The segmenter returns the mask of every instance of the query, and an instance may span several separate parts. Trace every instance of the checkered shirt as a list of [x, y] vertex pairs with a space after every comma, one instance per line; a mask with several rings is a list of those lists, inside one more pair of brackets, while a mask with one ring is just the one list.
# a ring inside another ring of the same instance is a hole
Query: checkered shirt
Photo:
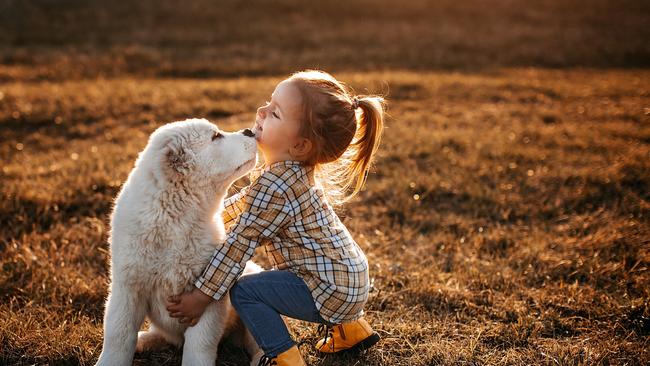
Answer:
[[327, 202], [320, 187], [314, 182], [313, 167], [305, 166], [296, 161], [281, 161], [268, 166], [247, 188], [225, 200], [223, 216], [226, 225], [232, 223], [224, 245], [215, 251], [210, 263], [194, 284], [203, 292], [217, 300], [223, 296], [242, 273], [246, 262], [252, 257], [257, 246], [263, 244], [270, 261], [276, 269], [288, 269], [303, 279], [309, 288], [317, 308], [324, 319], [335, 324], [355, 320], [362, 316], [364, 306], [368, 297], [369, 285], [367, 260], [363, 252]]

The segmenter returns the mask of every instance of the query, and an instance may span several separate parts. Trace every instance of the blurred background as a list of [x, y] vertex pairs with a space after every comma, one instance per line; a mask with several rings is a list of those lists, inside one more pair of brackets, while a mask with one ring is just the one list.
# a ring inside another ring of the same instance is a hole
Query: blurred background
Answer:
[[[383, 340], [365, 354], [322, 357], [310, 346], [320, 338], [314, 325], [292, 321], [292, 331], [308, 364], [329, 366], [360, 365], [650, 365], [650, 125], [650, 3], [646, 0], [407, 0], [403, 1], [127, 0], [0, 0], [0, 365], [92, 365], [101, 351], [104, 303], [108, 289], [108, 234], [112, 202], [153, 130], [165, 123], [192, 117], [208, 119], [227, 131], [252, 126], [256, 108], [267, 100], [276, 84], [293, 72], [309, 68], [325, 69], [359, 93], [379, 93], [388, 100], [385, 135], [365, 190], [337, 212], [369, 259], [373, 287], [365, 315]], [[180, 350], [168, 348], [135, 356], [135, 365], [180, 365]], [[247, 365], [243, 351], [227, 341], [219, 350], [218, 366]], [[255, 258], [264, 265], [263, 253]]]
[[650, 46], [648, 40], [649, 8], [647, 2], [636, 0], [530, 0], [462, 0], [411, 0], [398, 3], [383, 0], [327, 1], [314, 2], [293, 0], [267, 1], [202, 0], [172, 1], [45, 0], [35, 1], [1, 0], [0, 11], [1, 80], [32, 80], [111, 76], [127, 74], [163, 77], [207, 77], [282, 74], [310, 67], [334, 71], [353, 70], [478, 70], [494, 67], [528, 66], [549, 67], [645, 67], [650, 62]]

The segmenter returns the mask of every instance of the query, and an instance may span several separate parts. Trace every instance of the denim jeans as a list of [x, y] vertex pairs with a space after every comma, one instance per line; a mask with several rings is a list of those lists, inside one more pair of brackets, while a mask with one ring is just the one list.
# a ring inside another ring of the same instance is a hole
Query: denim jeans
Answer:
[[241, 277], [230, 290], [230, 296], [231, 302], [244, 323], [266, 355], [270, 357], [274, 357], [292, 347], [295, 343], [291, 338], [287, 328], [280, 315], [311, 322], [329, 324], [320, 316], [308, 287], [303, 280], [288, 270], [270, 270]]

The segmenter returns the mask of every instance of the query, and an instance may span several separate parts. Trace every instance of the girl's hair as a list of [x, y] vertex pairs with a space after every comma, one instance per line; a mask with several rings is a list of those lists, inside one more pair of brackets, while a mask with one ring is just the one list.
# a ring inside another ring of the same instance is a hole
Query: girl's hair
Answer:
[[312, 141], [312, 149], [306, 163], [314, 166], [317, 180], [324, 186], [326, 195], [331, 204], [338, 205], [352, 198], [362, 189], [382, 135], [384, 115], [384, 99], [378, 96], [353, 96], [346, 86], [324, 71], [308, 70], [293, 74], [288, 80], [300, 90], [303, 98], [303, 113], [300, 135]]

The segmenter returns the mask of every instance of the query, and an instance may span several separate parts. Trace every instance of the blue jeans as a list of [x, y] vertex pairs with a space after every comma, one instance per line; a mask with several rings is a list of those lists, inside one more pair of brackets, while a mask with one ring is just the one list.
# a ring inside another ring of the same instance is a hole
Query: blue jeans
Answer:
[[288, 270], [270, 270], [241, 277], [230, 290], [230, 296], [231, 302], [245, 325], [254, 337], [257, 343], [268, 357], [274, 357], [292, 347], [295, 343], [291, 338], [287, 328], [280, 315], [311, 322], [329, 324], [320, 316], [308, 287], [303, 280]]

